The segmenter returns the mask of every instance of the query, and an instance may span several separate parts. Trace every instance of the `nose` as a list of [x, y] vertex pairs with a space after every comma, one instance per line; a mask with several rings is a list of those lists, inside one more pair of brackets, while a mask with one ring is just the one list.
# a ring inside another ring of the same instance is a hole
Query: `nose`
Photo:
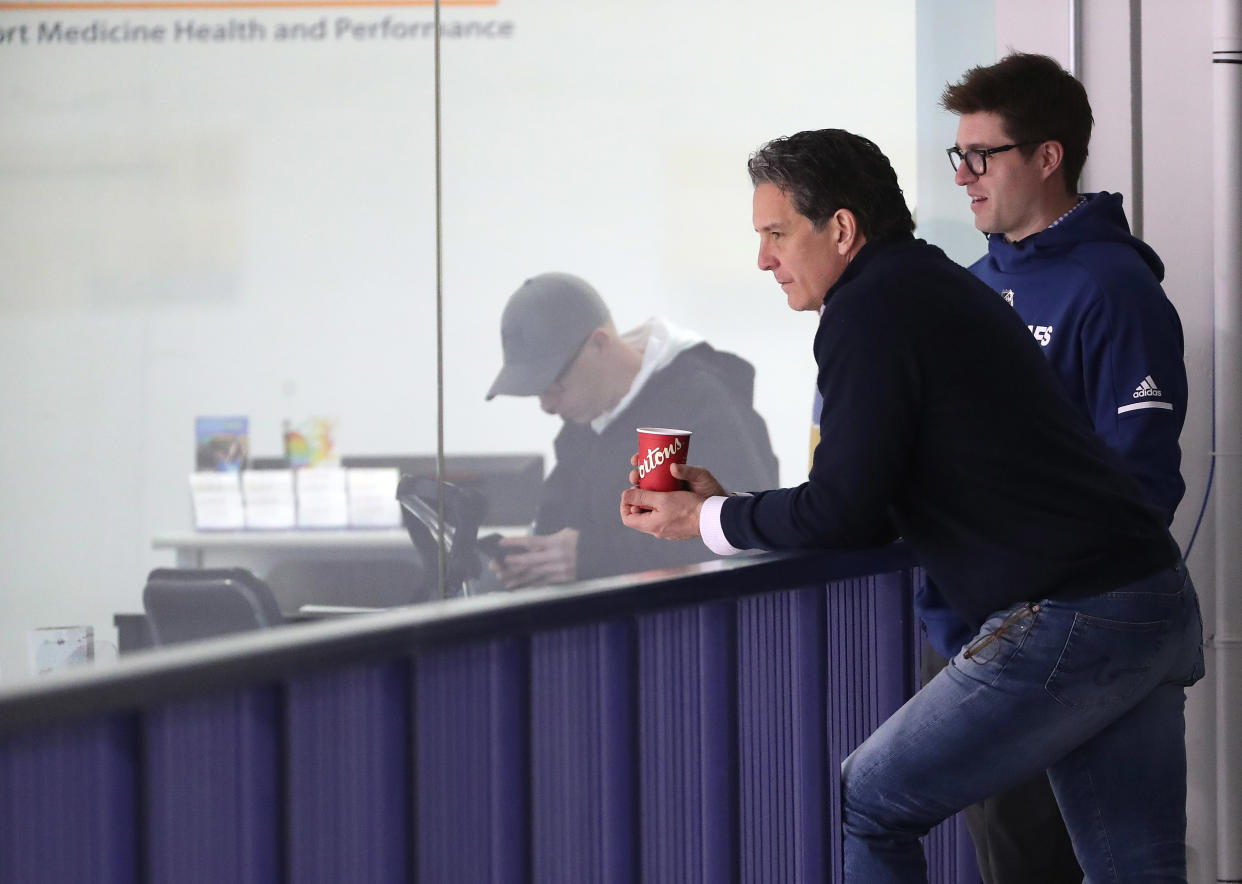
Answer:
[[774, 270], [779, 264], [772, 255], [765, 243], [761, 243], [758, 253], [758, 268], [763, 271], [767, 271]]
[[964, 186], [975, 181], [978, 177], [969, 168], [967, 164], [963, 161], [955, 172], [955, 183], [960, 186]]
[[546, 413], [554, 415], [557, 413], [558, 398], [555, 389], [550, 389], [539, 395], [540, 408]]

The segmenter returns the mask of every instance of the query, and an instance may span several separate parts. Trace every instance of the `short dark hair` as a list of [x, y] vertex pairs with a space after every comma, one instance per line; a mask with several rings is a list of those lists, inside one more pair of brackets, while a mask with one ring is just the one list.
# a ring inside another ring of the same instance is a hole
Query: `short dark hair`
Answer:
[[803, 132], [775, 139], [760, 147], [749, 159], [748, 166], [752, 184], [771, 183], [790, 196], [795, 209], [809, 220], [817, 230], [822, 228], [837, 210], [846, 209], [854, 214], [866, 240], [878, 240], [912, 233], [914, 224], [894, 171], [888, 159], [872, 141], [838, 128]]
[[[1001, 119], [1007, 135], [1014, 143], [1039, 142], [1054, 140], [1060, 142], [1064, 151], [1062, 166], [1066, 188], [1070, 194], [1076, 193], [1078, 180], [1087, 157], [1093, 117], [1086, 91], [1082, 84], [1049, 56], [1025, 53], [1012, 53], [991, 66], [977, 66], [969, 69], [959, 83], [946, 85], [940, 103], [946, 110], [959, 115], [981, 112], [996, 113]], [[1033, 144], [1022, 151], [1028, 158], [1035, 149]]]

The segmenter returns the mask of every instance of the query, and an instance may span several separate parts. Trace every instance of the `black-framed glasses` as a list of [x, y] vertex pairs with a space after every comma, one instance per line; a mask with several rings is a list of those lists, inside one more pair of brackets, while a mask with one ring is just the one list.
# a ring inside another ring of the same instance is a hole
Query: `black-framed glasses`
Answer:
[[987, 157], [1014, 149], [1040, 143], [1036, 141], [1020, 143], [1014, 143], [987, 149], [968, 149], [964, 151], [956, 146], [945, 149], [955, 173], [959, 168], [963, 160], [969, 171], [976, 176], [982, 176], [987, 172]]

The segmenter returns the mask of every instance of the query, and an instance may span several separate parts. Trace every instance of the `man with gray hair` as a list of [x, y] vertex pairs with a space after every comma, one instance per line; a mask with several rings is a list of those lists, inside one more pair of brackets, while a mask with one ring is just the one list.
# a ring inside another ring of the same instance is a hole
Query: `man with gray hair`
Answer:
[[736, 355], [715, 350], [699, 337], [656, 317], [631, 332], [619, 334], [604, 301], [590, 284], [568, 273], [544, 273], [527, 280], [509, 299], [501, 319], [504, 364], [487, 395], [537, 396], [544, 411], [562, 417], [564, 424], [555, 441], [556, 465], [545, 482], [532, 536], [503, 538], [496, 572], [507, 587], [566, 582], [713, 559], [707, 549], [662, 542], [626, 529], [616, 520], [616, 498], [627, 485], [625, 465], [636, 444], [637, 426], [677, 427], [694, 431], [693, 450], [715, 462], [737, 487], [760, 488], [775, 484], [779, 474], [764, 420], [753, 408], [754, 368]]

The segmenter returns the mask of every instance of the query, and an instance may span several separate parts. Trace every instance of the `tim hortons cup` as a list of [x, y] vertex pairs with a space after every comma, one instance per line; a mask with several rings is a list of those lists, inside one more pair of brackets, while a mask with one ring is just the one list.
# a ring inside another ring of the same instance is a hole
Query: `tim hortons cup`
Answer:
[[691, 431], [677, 429], [641, 427], [637, 429], [639, 441], [639, 463], [637, 467], [639, 478], [639, 488], [663, 492], [683, 489], [683, 483], [671, 475], [670, 466], [674, 463], [686, 464]]

